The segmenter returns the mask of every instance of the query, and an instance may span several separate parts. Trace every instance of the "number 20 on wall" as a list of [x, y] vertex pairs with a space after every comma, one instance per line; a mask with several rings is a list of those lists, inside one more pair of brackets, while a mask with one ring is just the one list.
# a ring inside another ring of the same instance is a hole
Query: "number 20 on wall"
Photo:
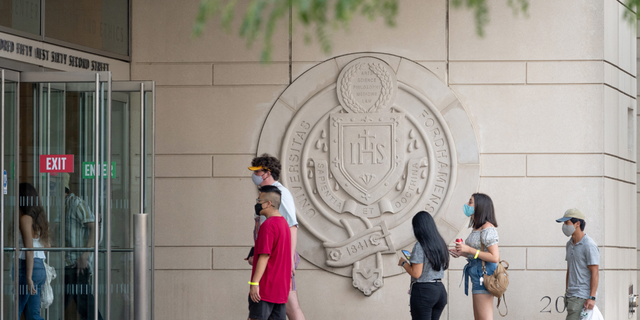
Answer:
[[[555, 309], [557, 313], [563, 313], [566, 309], [565, 302], [565, 298], [564, 296], [560, 296], [556, 298], [555, 303]], [[547, 303], [546, 304], [540, 312], [541, 313], [552, 313], [552, 308], [551, 306], [552, 302], [552, 298], [548, 296], [545, 296], [541, 298], [541, 302], [545, 301]]]

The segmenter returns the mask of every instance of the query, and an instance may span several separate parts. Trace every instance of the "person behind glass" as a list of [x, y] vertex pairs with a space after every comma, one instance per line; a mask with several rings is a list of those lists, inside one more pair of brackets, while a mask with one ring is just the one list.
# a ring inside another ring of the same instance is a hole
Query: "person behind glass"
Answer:
[[[30, 183], [20, 183], [19, 188], [20, 203], [19, 208], [20, 213], [19, 220], [19, 244], [20, 248], [35, 248], [50, 247], [49, 242], [49, 224], [44, 209], [40, 204], [42, 203], [35, 188]], [[26, 320], [43, 319], [40, 314], [41, 300], [40, 302], [41, 289], [46, 280], [46, 273], [44, 265], [44, 261], [46, 257], [43, 251], [20, 251], [19, 258], [19, 311], [20, 317], [24, 311]]]
[[[85, 201], [70, 191], [70, 175], [64, 172], [65, 202], [65, 246], [68, 248], [93, 248], [95, 243], [95, 216]], [[65, 254], [65, 284], [70, 286], [70, 288], [86, 288], [91, 287], [93, 266], [93, 252], [67, 251]], [[72, 300], [75, 300], [75, 306], [81, 320], [94, 319], [95, 305], [93, 291], [85, 290], [65, 290], [64, 303], [65, 310]], [[100, 312], [98, 312], [98, 319], [102, 320], [103, 318]]]
[[449, 263], [449, 256], [446, 243], [437, 230], [434, 220], [428, 212], [422, 211], [414, 216], [412, 222], [414, 234], [417, 240], [410, 255], [410, 260], [408, 263], [405, 258], [400, 258], [398, 265], [403, 267], [411, 277], [410, 304], [410, 309], [413, 320], [435, 320], [439, 319], [443, 310], [447, 303], [447, 293], [441, 280], [444, 275], [444, 270], [448, 269]]
[[489, 196], [481, 193], [475, 193], [463, 207], [464, 213], [470, 220], [469, 227], [473, 228], [473, 230], [464, 243], [457, 243], [456, 248], [450, 250], [452, 257], [465, 256], [468, 261], [463, 270], [463, 276], [465, 280], [465, 294], [468, 295], [468, 280], [471, 279], [472, 285], [474, 319], [479, 320], [493, 319], [493, 306], [494, 296], [488, 291], [484, 285], [482, 261], [485, 261], [485, 268], [487, 276], [493, 274], [500, 260], [498, 244], [499, 240], [498, 233], [496, 229], [498, 225], [492, 200]]
[[[296, 209], [293, 197], [290, 191], [279, 182], [281, 167], [280, 161], [276, 158], [265, 153], [258, 157], [253, 158], [249, 170], [253, 171], [252, 180], [256, 186], [275, 186], [281, 191], [281, 201], [278, 209], [280, 213], [286, 220], [289, 226], [291, 237], [292, 263], [293, 265], [291, 277], [291, 288], [286, 307], [286, 311], [287, 317], [291, 320], [305, 320], [305, 317], [300, 307], [297, 295], [297, 286], [295, 276], [295, 271], [300, 261], [300, 257], [296, 250], [298, 224], [296, 216]], [[265, 221], [265, 217], [258, 215], [254, 217], [255, 222], [254, 229], [254, 241], [256, 240], [261, 224]], [[246, 259], [251, 266], [254, 262], [253, 247]]]

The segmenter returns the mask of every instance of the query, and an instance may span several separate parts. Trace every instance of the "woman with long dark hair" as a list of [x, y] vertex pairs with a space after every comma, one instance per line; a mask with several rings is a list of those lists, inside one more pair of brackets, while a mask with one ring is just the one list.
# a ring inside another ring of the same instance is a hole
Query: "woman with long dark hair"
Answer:
[[483, 274], [482, 261], [485, 261], [485, 270], [487, 275], [492, 275], [497, 267], [497, 263], [500, 261], [498, 244], [499, 240], [496, 228], [498, 225], [492, 200], [488, 195], [480, 193], [476, 193], [471, 196], [468, 203], [464, 205], [463, 210], [466, 216], [470, 217], [469, 227], [474, 229], [463, 243], [456, 243], [456, 249], [450, 250], [453, 257], [465, 256], [468, 260], [468, 264], [464, 267], [465, 290], [465, 294], [468, 295], [468, 280], [471, 279], [472, 287], [474, 320], [486, 320], [493, 319], [493, 306], [494, 296], [486, 290], [483, 281]]
[[[19, 246], [22, 248], [32, 248], [49, 247], [49, 226], [45, 212], [41, 205], [41, 201], [35, 188], [30, 183], [21, 183], [19, 186], [19, 194], [20, 200], [19, 207], [20, 211], [19, 226]], [[26, 320], [39, 320], [43, 319], [40, 315], [40, 296], [42, 286], [46, 280], [46, 273], [44, 265], [45, 255], [43, 251], [21, 251], [19, 257], [20, 261], [19, 266], [19, 283], [20, 287], [19, 302], [19, 311], [21, 316], [24, 310]]]
[[421, 211], [414, 216], [412, 222], [414, 234], [417, 240], [410, 255], [410, 261], [408, 262], [403, 258], [400, 259], [399, 263], [411, 277], [411, 288], [410, 307], [413, 320], [435, 320], [439, 319], [442, 312], [447, 303], [447, 293], [444, 286], [441, 281], [444, 274], [444, 270], [448, 269], [449, 263], [449, 254], [446, 243], [437, 230], [434, 220], [428, 212]]

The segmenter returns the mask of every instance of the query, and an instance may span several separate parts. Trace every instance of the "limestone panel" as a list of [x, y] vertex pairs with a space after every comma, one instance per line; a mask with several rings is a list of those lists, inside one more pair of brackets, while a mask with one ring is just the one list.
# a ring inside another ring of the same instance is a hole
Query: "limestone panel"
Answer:
[[604, 155], [604, 174], [605, 176], [613, 179], [620, 180], [631, 183], [634, 183], [634, 177], [636, 172], [635, 164], [632, 162], [620, 159], [609, 155]]
[[619, 101], [621, 94], [617, 91], [608, 86], [604, 86], [604, 101], [603, 105], [604, 109], [603, 119], [604, 125], [604, 149], [607, 154], [619, 155], [619, 132], [622, 128], [623, 124], [619, 110]]
[[509, 270], [524, 270], [528, 267], [526, 266], [527, 262], [527, 249], [522, 247], [499, 247], [500, 260], [506, 260], [509, 264]]
[[444, 61], [415, 61], [417, 62], [421, 65], [425, 67], [438, 76], [438, 77], [442, 81], [446, 83], [447, 83], [448, 79], [447, 78], [447, 63]]
[[[598, 300], [601, 301], [596, 303], [603, 313], [604, 319], [628, 319], [629, 295], [629, 286], [634, 284], [634, 293], [636, 293], [637, 276], [636, 272], [626, 271], [602, 271], [600, 274], [600, 283], [598, 291]], [[634, 318], [638, 317], [634, 314]]]
[[[578, 0], [561, 1], [549, 0], [542, 0], [530, 4], [528, 11], [528, 18], [513, 14], [513, 9], [501, 1], [490, 1], [491, 22], [485, 29], [485, 37], [479, 37], [476, 32], [472, 10], [463, 9], [451, 9], [449, 22], [450, 48], [450, 60], [575, 60], [602, 59], [604, 47], [603, 41], [603, 1], [585, 3]], [[580, 8], [580, 15], [575, 14], [576, 8]]]
[[[509, 287], [507, 295], [509, 309], [508, 316], [504, 319], [564, 319], [566, 312], [562, 313], [564, 305], [562, 297], [565, 291], [565, 283], [566, 271], [529, 271], [511, 270], [509, 274]], [[461, 271], [449, 271], [450, 279], [448, 289], [449, 297], [448, 301], [449, 319], [473, 319], [473, 307], [470, 287], [468, 296], [464, 296], [464, 284], [459, 286], [462, 275]], [[494, 312], [493, 319], [500, 318], [496, 306], [498, 300], [494, 298]], [[504, 302], [499, 309], [504, 313]]]
[[527, 248], [527, 270], [567, 270], [567, 262], [565, 261], [566, 255], [566, 249], [565, 245], [569, 238], [566, 238], [564, 243], [558, 243], [559, 247], [531, 247]]
[[[602, 152], [603, 145], [602, 134], [602, 85], [522, 86], [515, 85], [509, 86], [482, 86], [478, 85], [468, 86], [452, 86], [461, 103], [469, 110], [481, 142], [481, 153], [579, 153]], [[567, 125], [568, 123], [581, 125]]]
[[604, 75], [604, 67], [602, 61], [533, 61], [527, 63], [527, 83], [532, 84], [554, 84], [567, 83], [571, 84], [584, 83], [602, 83]]
[[604, 82], [613, 88], [617, 89], [621, 92], [631, 96], [635, 97], [636, 93], [636, 88], [634, 84], [636, 82], [635, 77], [616, 66], [605, 62], [604, 67]]
[[635, 68], [632, 69], [632, 61], [638, 58], [632, 48], [636, 46], [637, 39], [636, 41], [634, 26], [624, 18], [625, 12], [629, 10], [624, 5], [618, 4], [619, 29], [618, 34], [619, 38], [618, 42], [619, 50], [619, 61], [618, 66], [623, 70], [629, 73], [634, 73]]
[[446, 121], [455, 142], [457, 161], [460, 164], [478, 164], [480, 160], [479, 157], [479, 149], [476, 134], [466, 111], [459, 101], [456, 100], [448, 106], [442, 111], [442, 115]]
[[[328, 56], [324, 54], [315, 38], [315, 31], [313, 27], [307, 29], [299, 22], [294, 19], [292, 53], [293, 61], [322, 61], [330, 57], [355, 52], [383, 52], [405, 57], [415, 60], [444, 60], [446, 56], [445, 28], [446, 24], [446, 2], [434, 0], [407, 0], [400, 3], [397, 18], [397, 26], [393, 28], [388, 28], [380, 18], [372, 21], [357, 14], [350, 23], [348, 31], [331, 29], [332, 52]], [[314, 39], [311, 44], [304, 43], [307, 35]]]
[[251, 165], [251, 161], [256, 155], [214, 155], [213, 172], [214, 177], [251, 177], [252, 172], [247, 168]]
[[282, 143], [282, 139], [270, 139], [268, 140], [264, 137], [279, 137], [283, 136], [293, 116], [293, 110], [279, 99], [274, 105], [269, 113], [262, 129], [259, 144], [260, 149], [258, 150], [257, 154], [268, 153], [280, 158]]
[[384, 287], [374, 292], [369, 298], [364, 295], [353, 287], [351, 278], [334, 275], [321, 270], [303, 270], [296, 273], [298, 289], [298, 297], [306, 317], [312, 319], [411, 319], [408, 306], [409, 298], [407, 294], [409, 288], [410, 278], [407, 274], [384, 278]]
[[213, 71], [212, 64], [208, 63], [202, 64], [162, 64], [132, 63], [131, 71], [132, 75], [132, 80], [154, 80], [158, 86], [166, 85], [185, 86], [212, 85], [213, 81]]
[[157, 270], [155, 274], [155, 309], [154, 315], [157, 320], [191, 319], [213, 319], [243, 319], [247, 317], [248, 297], [249, 287], [246, 283], [250, 277], [250, 270], [182, 271], [169, 271]]
[[212, 270], [212, 251], [210, 247], [155, 247], [154, 256], [155, 270]]
[[280, 98], [280, 100], [294, 110], [296, 110], [306, 102], [311, 97], [333, 83], [335, 83], [339, 73], [335, 59], [324, 62], [306, 72], [307, 76], [303, 78], [298, 79], [289, 86], [284, 94]]
[[636, 237], [631, 235], [636, 233], [635, 217], [636, 213], [631, 212], [632, 207], [631, 202], [637, 194], [635, 185], [606, 178], [604, 180], [604, 215], [603, 213], [605, 232], [603, 245], [609, 246], [632, 247], [636, 244]]
[[[221, 178], [163, 179], [159, 177], [156, 181], [156, 246], [205, 246], [242, 245], [249, 246], [253, 245], [252, 236], [254, 223], [253, 216], [253, 207], [257, 192], [251, 179]], [[176, 198], [176, 192], [180, 192], [180, 196]]]
[[[603, 185], [602, 178], [481, 178], [479, 192], [486, 193], [492, 198], [496, 212], [496, 217], [499, 225], [498, 229], [501, 244], [511, 246], [561, 246], [566, 244], [567, 239], [561, 231], [561, 224], [554, 221], [562, 216], [567, 209], [577, 207], [585, 214], [588, 223], [585, 231], [600, 245], [604, 245], [604, 224], [602, 213], [604, 209], [603, 196]], [[531, 231], [531, 236], [523, 232], [523, 227]]]
[[482, 154], [480, 158], [481, 160], [481, 177], [523, 177], [526, 175], [527, 159], [526, 155], [495, 154]]
[[575, 176], [579, 177], [594, 176], [603, 176], [604, 156], [601, 154], [534, 154], [532, 155], [527, 155], [527, 176]]
[[213, 269], [220, 270], [251, 270], [252, 268], [245, 259], [250, 252], [251, 246], [246, 247], [213, 247]]
[[604, 26], [604, 59], [609, 62], [615, 65], [619, 64], [619, 31], [620, 17], [618, 9], [619, 4], [615, 1], [603, 1]]
[[[211, 19], [205, 29], [202, 37], [193, 39], [192, 30], [198, 10], [200, 1], [196, 0], [181, 1], [167, 0], [157, 1], [143, 0], [132, 3], [132, 19], [135, 24], [132, 28], [132, 58], [134, 62], [201, 62], [234, 61], [259, 61], [262, 43], [256, 42], [251, 49], [247, 49], [246, 41], [238, 36], [239, 27], [242, 21], [241, 17], [249, 2], [240, 0], [236, 10], [237, 14], [232, 27], [232, 32], [228, 33], [221, 28], [219, 19]], [[273, 44], [272, 61], [288, 61], [288, 19], [284, 18], [276, 27], [273, 37]]]
[[600, 248], [601, 260], [600, 268], [604, 270], [620, 270], [624, 269], [631, 270], [636, 270], [637, 257], [637, 252], [635, 248], [624, 248], [606, 247]]
[[291, 63], [292, 81], [294, 81], [299, 77], [305, 72], [321, 62], [293, 62]]
[[269, 109], [284, 87], [274, 86], [232, 86], [234, 87], [166, 88], [157, 88], [156, 125], [156, 152], [160, 154], [185, 153], [254, 153], [260, 132], [263, 123]]
[[212, 177], [212, 155], [156, 155], [155, 160], [155, 175], [157, 178], [170, 177]]
[[383, 54], [370, 52], [365, 52], [361, 53], [346, 54], [335, 58], [336, 63], [341, 71], [347, 64], [348, 64], [352, 61], [359, 58], [368, 57], [374, 57], [381, 60], [385, 61], [391, 68], [395, 73], [397, 73], [400, 62], [402, 58], [401, 57], [387, 54]]
[[214, 63], [213, 82], [214, 85], [249, 85], [272, 84], [289, 84], [289, 67], [288, 63], [271, 63], [267, 64], [257, 63]]
[[430, 99], [433, 104], [440, 110], [441, 110], [448, 106], [456, 100], [456, 96], [445, 83], [440, 80], [435, 74], [421, 67], [415, 62], [409, 60], [403, 59], [400, 64], [397, 76], [398, 81], [407, 84]]
[[527, 68], [525, 62], [451, 62], [449, 65], [450, 84], [525, 84], [527, 75]]

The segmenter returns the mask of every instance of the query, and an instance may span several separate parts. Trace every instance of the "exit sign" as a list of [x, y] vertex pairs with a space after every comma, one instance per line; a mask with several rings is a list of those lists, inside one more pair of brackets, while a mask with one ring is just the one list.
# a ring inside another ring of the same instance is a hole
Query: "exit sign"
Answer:
[[74, 173], [74, 155], [39, 155], [39, 167], [40, 173], [65, 173], [63, 172]]

